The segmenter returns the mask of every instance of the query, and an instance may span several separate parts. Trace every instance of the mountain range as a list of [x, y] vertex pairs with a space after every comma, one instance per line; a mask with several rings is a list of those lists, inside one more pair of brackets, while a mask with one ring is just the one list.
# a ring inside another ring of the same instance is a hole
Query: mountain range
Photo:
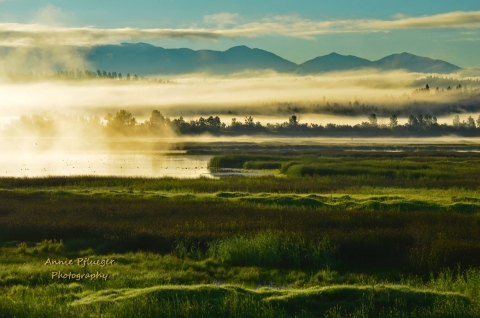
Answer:
[[[354, 56], [335, 53], [317, 57], [300, 64], [296, 64], [273, 53], [261, 49], [244, 46], [235, 46], [225, 51], [205, 50], [194, 50], [185, 48], [173, 49], [167, 49], [144, 43], [123, 43], [119, 45], [102, 45], [91, 47], [74, 47], [93, 68], [108, 72], [113, 71], [125, 74], [129, 73], [142, 76], [162, 74], [169, 75], [177, 75], [203, 72], [213, 74], [229, 74], [248, 70], [253, 71], [263, 71], [270, 70], [280, 73], [292, 73], [302, 75], [319, 74], [328, 72], [370, 69], [386, 71], [397, 70], [405, 70], [410, 72], [448, 74], [459, 73], [469, 76], [480, 76], [480, 69], [465, 69], [441, 60], [436, 60], [407, 53], [396, 54], [390, 55], [376, 61], [372, 61]], [[49, 56], [40, 52], [35, 52], [30, 59], [32, 63], [40, 57]], [[0, 65], [3, 57], [10, 52], [10, 48], [0, 48]]]
[[346, 56], [335, 53], [333, 53], [315, 58], [299, 65], [301, 72], [306, 73], [319, 73], [335, 71], [355, 70], [365, 68], [376, 69], [385, 71], [390, 70], [397, 70], [402, 69], [410, 72], [429, 73], [437, 73], [444, 74], [455, 73], [463, 69], [448, 62], [418, 56], [404, 52], [400, 54], [393, 54], [376, 61], [372, 61], [354, 56]]
[[463, 69], [448, 62], [422, 57], [407, 53], [395, 54], [388, 56], [376, 61], [372, 61], [350, 55], [346, 56], [335, 53], [317, 57], [301, 64], [294, 63], [265, 50], [243, 46], [235, 46], [225, 51], [181, 49], [167, 49], [144, 43], [123, 43], [119, 45], [108, 45], [96, 46], [85, 52], [86, 59], [97, 69], [114, 70], [125, 73], [129, 72], [141, 75], [164, 74], [183, 74], [199, 72], [204, 72], [216, 74], [225, 74], [239, 72], [247, 70], [271, 70], [281, 73], [314, 74], [337, 71], [355, 70], [368, 68], [386, 71], [403, 69], [410, 72], [447, 74], [459, 72]]

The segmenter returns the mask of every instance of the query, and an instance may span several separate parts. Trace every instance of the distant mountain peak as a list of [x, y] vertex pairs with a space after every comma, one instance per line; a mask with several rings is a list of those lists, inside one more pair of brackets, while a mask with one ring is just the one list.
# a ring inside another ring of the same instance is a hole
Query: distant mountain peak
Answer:
[[143, 42], [131, 43], [126, 42], [122, 42], [121, 45], [124, 46], [142, 46], [155, 47], [157, 47], [153, 45], [148, 43]]
[[354, 70], [358, 69], [371, 67], [372, 62], [371, 61], [354, 56], [351, 55], [347, 56], [334, 52], [327, 55], [317, 57], [304, 63], [300, 64], [300, 72], [302, 73], [311, 74], [328, 72], [341, 71]]
[[426, 57], [422, 57], [410, 53], [404, 52], [399, 54], [393, 54], [385, 57], [379, 60], [373, 62], [373, 67], [383, 70], [389, 70], [402, 69], [406, 70], [410, 72], [429, 73], [453, 73], [461, 70], [462, 68], [447, 62], [440, 60], [436, 60]]
[[240, 46], [236, 46], [232, 47], [225, 51], [225, 52], [233, 50], [251, 50], [251, 48], [245, 45], [238, 45]]

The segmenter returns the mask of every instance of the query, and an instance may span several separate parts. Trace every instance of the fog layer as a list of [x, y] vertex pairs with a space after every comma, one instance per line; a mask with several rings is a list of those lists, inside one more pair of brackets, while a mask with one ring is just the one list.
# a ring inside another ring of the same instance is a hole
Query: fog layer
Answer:
[[[480, 93], [475, 90], [478, 81], [468, 81], [472, 85], [458, 89], [454, 84], [463, 80], [457, 79], [430, 78], [432, 82], [451, 84], [452, 91], [442, 87], [431, 86], [429, 91], [415, 91], [411, 84], [416, 83], [420, 90], [428, 79], [424, 75], [398, 72], [388, 73], [361, 72], [302, 77], [265, 74], [249, 77], [235, 76], [224, 78], [198, 75], [188, 77], [170, 78], [168, 83], [161, 83], [150, 81], [101, 80], [30, 82], [11, 82], [4, 79], [0, 86], [2, 119], [32, 114], [39, 114], [45, 111], [84, 116], [105, 116], [107, 112], [126, 108], [136, 116], [148, 116], [152, 109], [157, 109], [167, 116], [178, 116], [205, 115], [216, 113], [232, 113], [238, 115], [272, 115], [272, 111], [289, 113], [296, 107], [300, 113], [321, 113], [341, 115], [364, 115], [372, 110], [361, 111], [361, 105], [368, 105], [398, 113], [413, 105], [425, 108], [424, 112], [432, 111], [436, 115], [444, 115], [459, 110], [449, 111], [445, 106], [452, 107], [476, 104]], [[464, 113], [472, 110], [465, 108]]]

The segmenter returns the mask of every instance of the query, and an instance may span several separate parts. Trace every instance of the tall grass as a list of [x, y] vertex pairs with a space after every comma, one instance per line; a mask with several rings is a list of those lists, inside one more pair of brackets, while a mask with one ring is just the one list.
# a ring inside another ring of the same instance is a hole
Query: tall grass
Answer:
[[336, 262], [337, 247], [331, 244], [328, 236], [324, 236], [322, 240], [307, 242], [303, 236], [293, 233], [289, 233], [269, 230], [250, 236], [237, 236], [216, 241], [209, 245], [208, 255], [235, 266], [261, 266], [284, 267], [299, 267], [313, 266], [316, 268], [324, 268], [332, 265]]
[[[0, 241], [38, 242], [44, 240], [63, 239], [65, 247], [70, 250], [92, 248], [98, 253], [120, 252], [140, 250], [170, 253], [176, 243], [176, 254], [186, 253], [179, 242], [186, 239], [191, 242], [183, 246], [195, 246], [198, 260], [207, 250], [210, 242], [226, 240], [215, 245], [225, 260], [230, 259], [241, 262], [232, 250], [239, 248], [238, 255], [249, 255], [249, 259], [258, 259], [257, 264], [267, 264], [271, 260], [278, 263], [278, 257], [289, 266], [313, 266], [320, 256], [314, 256], [313, 244], [319, 244], [319, 252], [326, 246], [319, 243], [328, 235], [332, 246], [338, 247], [337, 253], [339, 264], [352, 268], [376, 265], [381, 266], [400, 266], [422, 274], [445, 267], [456, 267], [458, 263], [463, 267], [480, 266], [480, 246], [479, 215], [475, 213], [437, 212], [429, 205], [402, 203], [399, 208], [386, 211], [381, 207], [390, 206], [389, 201], [381, 201], [382, 197], [356, 205], [340, 205], [333, 210], [308, 204], [314, 202], [325, 205], [322, 198], [308, 197], [299, 201], [302, 206], [260, 204], [266, 197], [259, 197], [251, 202], [237, 201], [247, 199], [241, 196], [229, 199], [196, 196], [150, 197], [126, 195], [99, 196], [49, 192], [26, 193], [14, 191], [0, 191], [0, 199], [4, 207], [0, 220]], [[277, 201], [274, 194], [272, 202], [296, 203], [297, 199]], [[264, 241], [266, 246], [256, 250], [255, 244]], [[274, 232], [267, 234], [260, 234], [269, 229]], [[264, 258], [263, 254], [277, 256]], [[242, 250], [241, 246], [250, 247]]]
[[269, 161], [248, 161], [244, 163], [242, 168], [245, 169], [253, 169], [257, 170], [266, 169], [277, 169], [281, 168], [282, 163], [281, 162]]
[[228, 155], [218, 156], [212, 157], [208, 165], [211, 168], [243, 168], [247, 162], [252, 162], [265, 161], [269, 162], [274, 161], [278, 161], [289, 157], [267, 155], [251, 154], [237, 154], [233, 155]]

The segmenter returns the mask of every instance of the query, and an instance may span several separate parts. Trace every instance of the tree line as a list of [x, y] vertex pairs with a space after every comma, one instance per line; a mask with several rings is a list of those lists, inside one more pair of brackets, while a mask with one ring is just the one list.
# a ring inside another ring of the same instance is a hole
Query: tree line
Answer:
[[242, 119], [232, 118], [230, 123], [222, 122], [219, 116], [201, 117], [195, 120], [186, 120], [182, 117], [171, 119], [164, 116], [159, 110], [153, 110], [148, 120], [140, 122], [128, 110], [119, 110], [113, 114], [109, 113], [102, 119], [97, 116], [90, 117], [64, 116], [53, 118], [38, 115], [22, 117], [5, 128], [6, 132], [23, 132], [28, 131], [46, 136], [63, 135], [65, 130], [89, 133], [96, 132], [109, 136], [149, 136], [194, 135], [204, 134], [219, 135], [267, 135], [290, 136], [304, 136], [308, 137], [323, 136], [354, 137], [411, 137], [456, 135], [465, 136], [480, 136], [480, 115], [476, 120], [471, 116], [462, 121], [459, 115], [455, 115], [452, 124], [439, 124], [436, 117], [427, 114], [410, 115], [406, 123], [400, 125], [398, 115], [392, 115], [386, 123], [379, 123], [379, 119], [375, 113], [370, 114], [364, 122], [354, 125], [329, 123], [325, 125], [300, 122], [299, 118], [295, 115], [290, 116], [287, 121], [280, 123], [269, 123], [263, 124], [250, 116], [246, 116]]
[[6, 74], [9, 79], [16, 81], [50, 80], [90, 80], [97, 79], [121, 81], [130, 81], [135, 82], [140, 81], [147, 82], [166, 83], [170, 83], [170, 80], [154, 79], [140, 76], [132, 73], [123, 74], [120, 72], [112, 71], [108, 72], [104, 70], [98, 70], [94, 71], [90, 70], [82, 70], [78, 69], [64, 70], [60, 70], [52, 74], [27, 72], [9, 72]]
[[150, 118], [142, 123], [138, 123], [131, 113], [125, 110], [121, 110], [113, 114], [108, 114], [105, 118], [105, 128], [113, 133], [124, 134], [138, 134], [147, 133], [155, 135], [161, 135], [167, 131], [172, 131], [178, 134], [187, 135], [193, 135], [207, 133], [214, 135], [251, 135], [262, 134], [275, 135], [308, 136], [336, 135], [349, 136], [355, 135], [379, 137], [387, 135], [392, 136], [412, 135], [419, 136], [434, 136], [456, 134], [468, 136], [480, 136], [480, 114], [476, 120], [470, 116], [465, 120], [461, 120], [459, 115], [455, 115], [452, 125], [438, 123], [436, 116], [427, 115], [410, 115], [404, 125], [399, 124], [397, 115], [392, 115], [387, 124], [380, 124], [375, 113], [368, 115], [367, 121], [354, 125], [343, 125], [331, 123], [324, 125], [312, 123], [301, 123], [296, 115], [292, 115], [283, 123], [269, 123], [263, 124], [250, 116], [246, 116], [242, 119], [232, 118], [230, 123], [222, 122], [219, 116], [200, 117], [199, 119], [186, 121], [183, 117], [173, 119], [163, 116], [159, 110], [153, 110]]

